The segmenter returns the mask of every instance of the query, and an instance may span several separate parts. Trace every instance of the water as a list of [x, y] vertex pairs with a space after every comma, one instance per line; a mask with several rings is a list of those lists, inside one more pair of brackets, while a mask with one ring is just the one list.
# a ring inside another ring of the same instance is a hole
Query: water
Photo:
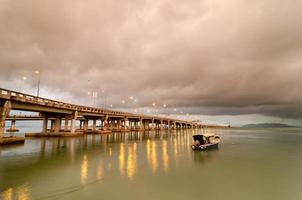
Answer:
[[83, 199], [144, 199], [148, 200], [161, 199], [181, 200], [186, 199], [261, 200], [295, 200], [302, 199], [302, 129], [295, 129], [241, 129], [205, 130], [205, 132], [213, 132], [218, 134], [223, 138], [219, 149], [206, 152], [195, 152], [190, 149], [191, 135], [198, 133], [191, 130], [181, 132], [119, 133], [107, 135], [87, 135], [83, 137], [71, 138], [59, 138], [27, 139], [24, 145], [0, 147], [0, 199], [20, 199], [24, 200], [35, 199], [47, 200], [60, 199], [68, 200]]

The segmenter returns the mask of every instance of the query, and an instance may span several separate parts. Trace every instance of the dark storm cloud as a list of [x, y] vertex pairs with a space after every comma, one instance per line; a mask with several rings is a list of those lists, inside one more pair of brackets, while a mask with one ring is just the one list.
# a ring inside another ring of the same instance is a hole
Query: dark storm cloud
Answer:
[[299, 119], [302, 115], [301, 107], [302, 101], [302, 25], [301, 17], [302, 2], [297, 0], [288, 1], [284, 0], [253, 1], [233, 0], [172, 1], [168, 0], [123, 1], [92, 0], [88, 1], [72, 0], [54, 1], [50, 0], [36, 1], [30, 0], [18, 1], [0, 0], [0, 51], [1, 83], [10, 82], [13, 88], [15, 81], [24, 75], [28, 75], [38, 68], [42, 73], [43, 85], [61, 92], [69, 91], [70, 95], [79, 98], [89, 90], [106, 90], [110, 103], [119, 104], [120, 100], [133, 95], [138, 98], [140, 106], [150, 106], [153, 101], [159, 104], [166, 104], [170, 107], [181, 107], [192, 113], [216, 114], [245, 114], [254, 113]]

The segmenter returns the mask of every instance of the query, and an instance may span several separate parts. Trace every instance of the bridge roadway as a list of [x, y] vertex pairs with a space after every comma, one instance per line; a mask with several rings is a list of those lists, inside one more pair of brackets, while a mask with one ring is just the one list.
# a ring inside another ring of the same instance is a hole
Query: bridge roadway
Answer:
[[[0, 88], [0, 138], [3, 138], [4, 129], [6, 120], [12, 120], [12, 125], [11, 129], [15, 129], [15, 120], [43, 120], [43, 126], [41, 132], [36, 134], [51, 136], [52, 135], [58, 135], [71, 136], [77, 134], [81, 134], [89, 132], [98, 133], [102, 133], [116, 131], [126, 131], [137, 130], [141, 131], [145, 130], [166, 129], [179, 129], [200, 128], [204, 125], [194, 122], [163, 117], [122, 112], [105, 109], [72, 104], [44, 98]], [[38, 112], [40, 116], [18, 117], [13, 117], [9, 115], [11, 110], [16, 110]], [[92, 129], [89, 129], [88, 125], [90, 120], [93, 120]], [[63, 127], [62, 126], [62, 121], [64, 122]]]

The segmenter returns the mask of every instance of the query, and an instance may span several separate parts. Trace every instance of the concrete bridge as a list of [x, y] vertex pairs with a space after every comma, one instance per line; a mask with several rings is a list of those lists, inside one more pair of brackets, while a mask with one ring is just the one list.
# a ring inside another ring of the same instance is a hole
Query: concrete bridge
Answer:
[[[202, 128], [202, 125], [195, 122], [181, 120], [163, 117], [138, 114], [110, 110], [66, 103], [49, 99], [38, 97], [31, 95], [0, 88], [0, 138], [3, 138], [4, 129], [6, 120], [12, 120], [12, 129], [15, 129], [15, 120], [43, 120], [43, 127], [40, 133], [26, 134], [29, 136], [71, 136], [86, 133], [105, 133], [115, 131], [129, 131], [134, 130], [141, 131], [145, 130], [166, 129], [185, 129]], [[38, 112], [39, 116], [18, 116], [10, 116], [9, 114], [11, 110]], [[92, 128], [89, 129], [89, 121], [92, 121]]]

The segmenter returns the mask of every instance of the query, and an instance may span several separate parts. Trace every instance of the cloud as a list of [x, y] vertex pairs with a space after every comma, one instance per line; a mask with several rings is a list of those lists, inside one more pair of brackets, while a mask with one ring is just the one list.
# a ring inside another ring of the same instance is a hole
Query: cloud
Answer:
[[301, 17], [302, 2], [296, 0], [290, 1], [272, 0], [264, 1], [256, 0], [251, 2], [240, 0], [202, 0], [176, 1], [166, 0], [126, 1], [118, 2], [103, 0], [92, 0], [88, 1], [74, 0], [51, 1], [47, 0], [37, 2], [32, 0], [16, 1], [2, 0], [0, 4], [0, 70], [0, 78], [3, 85], [16, 89], [21, 76], [29, 76], [28, 84], [33, 88], [37, 87], [31, 72], [37, 69], [41, 70], [42, 86], [59, 94], [64, 94], [68, 91], [66, 95], [84, 102], [90, 100], [85, 96], [88, 90], [106, 90], [107, 101], [121, 107], [121, 100], [133, 95], [139, 100], [136, 106], [145, 107], [153, 102], [183, 109], [191, 113], [216, 115], [229, 114], [260, 114], [290, 118], [302, 118], [302, 82], [302, 36]]

